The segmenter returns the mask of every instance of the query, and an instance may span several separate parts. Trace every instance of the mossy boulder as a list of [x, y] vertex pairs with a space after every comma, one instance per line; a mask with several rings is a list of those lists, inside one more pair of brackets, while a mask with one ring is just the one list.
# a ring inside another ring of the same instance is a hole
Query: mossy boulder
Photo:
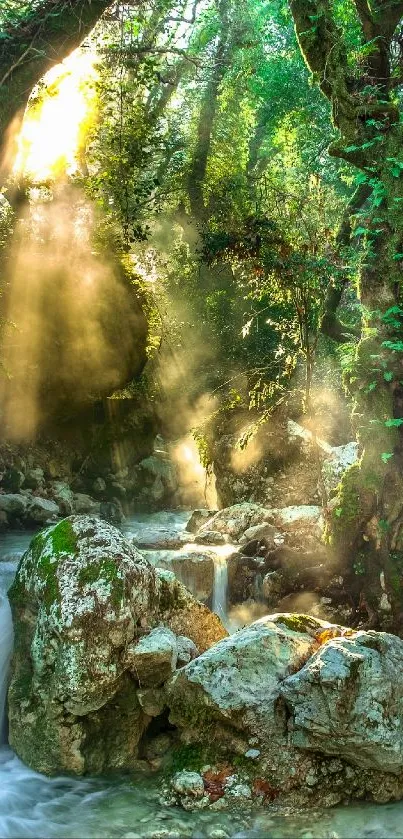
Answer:
[[[9, 698], [10, 743], [24, 762], [36, 770], [49, 774], [65, 771], [78, 774], [100, 772], [116, 768], [130, 768], [150, 719], [141, 706], [137, 694], [141, 683], [128, 663], [127, 650], [157, 626], [164, 624], [175, 633], [175, 626], [192, 628], [194, 635], [187, 635], [196, 643], [205, 632], [199, 650], [226, 634], [220, 621], [193, 598], [177, 581], [162, 580], [148, 561], [120, 532], [106, 522], [86, 516], [72, 516], [38, 534], [21, 560], [16, 578], [9, 592], [15, 627], [15, 642]], [[149, 662], [150, 669], [162, 666], [157, 656]], [[168, 674], [164, 672], [153, 681], [159, 685]]]

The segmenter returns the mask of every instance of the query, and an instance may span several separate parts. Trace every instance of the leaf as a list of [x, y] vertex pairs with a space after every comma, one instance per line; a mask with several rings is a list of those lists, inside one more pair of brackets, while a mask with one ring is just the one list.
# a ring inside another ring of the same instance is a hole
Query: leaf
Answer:
[[341, 507], [337, 508], [336, 508], [334, 512], [336, 517], [340, 518], [342, 514], [343, 511]]
[[381, 458], [383, 462], [383, 463], [387, 464], [389, 460], [393, 457], [393, 453], [392, 453], [385, 452], [381, 454]]
[[399, 427], [403, 425], [403, 418], [392, 418], [385, 421], [385, 426], [389, 428], [395, 427]]
[[403, 260], [403, 253], [397, 253], [393, 256], [393, 260], [397, 261], [402, 260]]
[[394, 376], [392, 372], [390, 371], [386, 371], [385, 373], [384, 371], [383, 377], [385, 381], [390, 382], [393, 380]]

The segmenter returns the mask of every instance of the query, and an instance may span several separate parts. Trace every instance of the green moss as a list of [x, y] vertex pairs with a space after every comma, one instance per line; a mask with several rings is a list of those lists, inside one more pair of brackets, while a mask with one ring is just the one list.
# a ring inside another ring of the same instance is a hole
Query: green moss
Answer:
[[317, 629], [316, 625], [312, 618], [308, 615], [302, 614], [289, 614], [281, 617], [279, 624], [282, 624], [292, 631], [304, 633], [309, 632], [309, 629]]
[[116, 610], [120, 607], [124, 594], [124, 582], [120, 574], [116, 563], [108, 558], [104, 558], [92, 563], [80, 570], [78, 579], [81, 585], [93, 585], [99, 581], [103, 581], [110, 584], [111, 588], [111, 603]]
[[77, 538], [71, 523], [68, 519], [64, 519], [49, 531], [51, 537], [53, 552], [56, 554], [66, 553], [75, 555], [77, 548]]

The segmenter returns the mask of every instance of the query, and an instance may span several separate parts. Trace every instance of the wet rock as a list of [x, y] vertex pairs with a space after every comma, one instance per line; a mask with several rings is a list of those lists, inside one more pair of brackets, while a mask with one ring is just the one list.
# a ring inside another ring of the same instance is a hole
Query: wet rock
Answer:
[[213, 530], [227, 535], [233, 540], [238, 540], [241, 535], [249, 528], [253, 526], [264, 522], [269, 511], [264, 507], [258, 504], [244, 502], [222, 510], [206, 522], [198, 531], [197, 536]]
[[31, 522], [37, 524], [44, 524], [58, 518], [60, 514], [59, 508], [56, 502], [51, 500], [38, 497], [33, 497], [28, 503], [25, 514], [27, 519]]
[[[84, 516], [72, 516], [38, 534], [23, 557], [9, 595], [13, 613], [16, 639], [9, 695], [10, 743], [23, 761], [36, 770], [48, 774], [67, 772], [75, 774], [131, 768], [150, 717], [142, 706], [137, 692], [150, 683], [160, 682], [162, 669], [170, 673], [176, 661], [176, 634], [189, 637], [202, 651], [226, 634], [218, 618], [194, 599], [188, 591], [168, 572], [157, 572], [120, 532], [102, 520]], [[152, 678], [152, 665], [159, 676]]]
[[100, 507], [100, 516], [113, 524], [120, 524], [124, 521], [125, 517], [123, 511], [121, 503], [117, 498], [113, 501], [105, 501], [101, 502]]
[[323, 646], [298, 673], [286, 679], [281, 690], [293, 714], [292, 740], [299, 748], [316, 750], [329, 755], [337, 755], [357, 766], [398, 774], [403, 771], [403, 687], [395, 675], [403, 670], [403, 641], [395, 636], [384, 633], [360, 631], [349, 637], [335, 638]]
[[150, 688], [146, 688], [137, 691], [137, 696], [140, 705], [146, 715], [150, 717], [157, 717], [162, 713], [165, 705], [165, 695], [163, 689]]
[[130, 644], [127, 649], [125, 657], [125, 664], [139, 682], [141, 687], [157, 687], [163, 684], [175, 670], [178, 652], [177, 648], [176, 637], [172, 631], [164, 627], [156, 627], [137, 643]]
[[216, 510], [201, 509], [193, 511], [193, 512], [186, 526], [186, 530], [192, 533], [196, 533], [206, 522], [214, 516], [217, 512]]

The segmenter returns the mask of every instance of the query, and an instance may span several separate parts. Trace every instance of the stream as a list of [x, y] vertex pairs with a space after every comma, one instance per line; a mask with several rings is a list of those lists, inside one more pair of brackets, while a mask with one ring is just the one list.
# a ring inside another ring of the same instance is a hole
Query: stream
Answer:
[[[6, 721], [3, 713], [6, 695], [8, 665], [13, 641], [11, 615], [6, 593], [16, 571], [20, 555], [28, 545], [33, 533], [23, 531], [0, 534], [0, 724], [2, 733], [0, 749], [0, 839], [88, 839], [115, 839], [221, 839], [347, 839], [403, 839], [403, 802], [381, 805], [359, 803], [337, 807], [324, 813], [317, 813], [312, 809], [307, 814], [296, 816], [279, 815], [262, 808], [251, 813], [237, 813], [209, 811], [190, 813], [178, 808], [164, 806], [160, 801], [161, 777], [158, 773], [133, 777], [126, 775], [80, 779], [68, 777], [47, 778], [27, 768], [15, 755], [6, 743]], [[189, 514], [181, 512], [165, 512], [157, 514], [139, 516], [126, 521], [123, 528], [125, 532], [138, 538], [146, 531], [184, 530]], [[225, 557], [218, 552], [215, 567], [213, 606], [225, 621], [227, 579]]]

